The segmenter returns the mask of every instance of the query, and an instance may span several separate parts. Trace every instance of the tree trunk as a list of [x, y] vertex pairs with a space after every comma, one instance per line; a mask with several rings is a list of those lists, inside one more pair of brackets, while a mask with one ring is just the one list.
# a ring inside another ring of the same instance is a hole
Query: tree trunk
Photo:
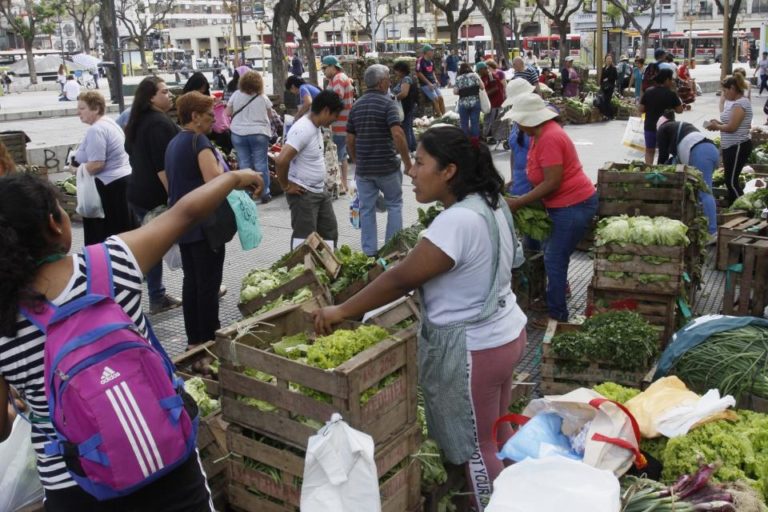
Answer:
[[[105, 61], [116, 63], [115, 49], [117, 46], [117, 28], [113, 23], [112, 13], [111, 12], [114, 7], [113, 0], [103, 0], [100, 5], [99, 21], [102, 37], [104, 54], [103, 59]], [[118, 97], [117, 86], [118, 82], [116, 74], [122, 71], [117, 69], [115, 65], [105, 67], [106, 74], [108, 81], [110, 93], [113, 100]]]
[[92, 49], [90, 43], [90, 34], [84, 29], [81, 30], [78, 26], [78, 31], [80, 36], [83, 49], [84, 53], [89, 54]]
[[28, 67], [30, 79], [30, 84], [37, 84], [37, 75], [35, 62], [34, 58], [33, 47], [33, 39], [24, 39], [24, 46], [28, 63]]
[[451, 29], [450, 34], [450, 40], [451, 48], [457, 48], [459, 40], [459, 32], [460, 31]]
[[567, 24], [558, 24], [559, 40], [560, 49], [559, 54], [559, 69], [563, 69], [565, 66], [565, 58], [568, 56], [569, 50], [567, 47]]
[[285, 89], [286, 68], [285, 51], [286, 35], [293, 5], [293, 0], [279, 0], [274, 6], [274, 14], [272, 30], [273, 41], [271, 47], [271, 51], [273, 79], [273, 93], [282, 99], [284, 97]]
[[[489, 28], [490, 28], [496, 54], [495, 60], [496, 60], [501, 64], [501, 59], [508, 59], [508, 47], [505, 36], [503, 24], [499, 21], [493, 23], [489, 23]], [[500, 16], [497, 20], [501, 20]]]
[[315, 56], [315, 52], [312, 43], [312, 31], [310, 26], [300, 27], [299, 28], [302, 36], [301, 47], [306, 57], [308, 65], [309, 82], [315, 85], [318, 85], [317, 76], [317, 64]]
[[145, 52], [146, 40], [145, 36], [139, 36], [136, 41], [138, 49], [140, 56], [141, 69], [143, 74], [148, 74], [148, 65]]

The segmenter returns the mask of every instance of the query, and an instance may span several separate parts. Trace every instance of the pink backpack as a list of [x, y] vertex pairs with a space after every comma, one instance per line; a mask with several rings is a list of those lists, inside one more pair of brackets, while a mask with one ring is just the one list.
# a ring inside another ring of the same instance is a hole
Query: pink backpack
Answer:
[[195, 449], [198, 419], [195, 407], [183, 399], [183, 381], [174, 375], [173, 365], [147, 323], [150, 335], [149, 343], [140, 333], [132, 320], [115, 300], [111, 266], [107, 246], [100, 244], [86, 247], [87, 294], [61, 307], [48, 303], [34, 311], [22, 308], [22, 313], [46, 334], [44, 361], [45, 389], [51, 420], [57, 434], [45, 446], [46, 456], [62, 455], [73, 479], [87, 492], [99, 500], [105, 500], [129, 494], [163, 476], [188, 459]]

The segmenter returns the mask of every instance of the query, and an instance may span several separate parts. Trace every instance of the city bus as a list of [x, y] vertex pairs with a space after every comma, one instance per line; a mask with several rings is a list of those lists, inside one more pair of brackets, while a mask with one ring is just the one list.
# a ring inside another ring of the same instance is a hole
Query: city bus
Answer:
[[[529, 36], [523, 37], [523, 49], [525, 53], [531, 51], [540, 58], [546, 58], [550, 56], [549, 51], [560, 50], [560, 35], [539, 36]], [[568, 51], [568, 55], [575, 57], [580, 56], [581, 46], [581, 36], [577, 34], [568, 34], [566, 37], [566, 43]]]
[[[661, 40], [661, 46], [672, 54], [678, 59], [693, 57], [698, 61], [710, 60], [719, 61], [722, 54], [722, 43], [723, 35], [722, 31], [685, 31], [664, 34]], [[744, 49], [753, 38], [752, 33], [748, 31], [734, 31], [732, 45], [738, 56], [746, 56]], [[651, 46], [659, 47], [659, 33], [650, 34]], [[692, 45], [692, 52], [688, 47]]]

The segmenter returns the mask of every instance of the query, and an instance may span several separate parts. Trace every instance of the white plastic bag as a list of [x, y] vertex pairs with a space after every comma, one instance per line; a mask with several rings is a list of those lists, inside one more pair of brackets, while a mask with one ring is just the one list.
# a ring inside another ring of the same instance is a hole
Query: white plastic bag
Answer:
[[727, 395], [721, 398], [719, 390], [711, 389], [697, 400], [677, 406], [664, 412], [656, 421], [656, 427], [659, 433], [669, 438], [685, 435], [696, 424], [712, 416], [736, 405], [736, 401], [733, 396]]
[[163, 257], [163, 259], [166, 264], [171, 271], [174, 271], [182, 268], [182, 261], [181, 256], [180, 249], [178, 244], [174, 244]]
[[643, 120], [639, 117], [629, 117], [622, 140], [622, 144], [627, 147], [640, 151], [645, 151], [645, 144]]
[[493, 483], [494, 491], [485, 512], [561, 512], [565, 510], [572, 512], [617, 512], [621, 509], [619, 480], [610, 471], [597, 469], [581, 462], [557, 456], [538, 459], [528, 459], [505, 468]]
[[11, 512], [42, 499], [44, 492], [37, 473], [35, 455], [31, 442], [31, 425], [17, 416], [11, 434], [4, 442], [0, 443], [0, 505], [0, 512]]
[[77, 188], [77, 201], [76, 212], [85, 218], [104, 218], [104, 213], [101, 200], [96, 185], [96, 178], [89, 173], [85, 168], [85, 164], [81, 164], [77, 171], [76, 190]]
[[374, 459], [374, 442], [370, 436], [349, 427], [338, 413], [334, 413], [330, 421], [313, 436], [309, 438], [302, 485], [300, 507], [302, 512], [380, 512], [381, 508], [376, 465]]
[[479, 96], [481, 109], [482, 113], [487, 114], [491, 111], [491, 105], [488, 94], [484, 89], [480, 89], [478, 94]]

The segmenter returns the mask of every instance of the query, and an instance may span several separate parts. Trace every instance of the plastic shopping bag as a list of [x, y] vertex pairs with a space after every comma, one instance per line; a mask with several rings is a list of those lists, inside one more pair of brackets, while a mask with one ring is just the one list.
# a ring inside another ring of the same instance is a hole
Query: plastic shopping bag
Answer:
[[374, 460], [374, 442], [370, 436], [349, 427], [338, 413], [334, 413], [330, 421], [313, 436], [309, 438], [306, 456], [301, 495], [300, 507], [302, 512], [356, 512], [360, 511], [373, 512], [381, 512], [381, 506], [376, 464]]
[[619, 481], [612, 472], [595, 468], [584, 463], [557, 456], [540, 459], [528, 459], [505, 468], [493, 483], [494, 491], [485, 512], [560, 512], [564, 510], [571, 512], [615, 512], [621, 510]]
[[0, 486], [0, 512], [11, 512], [42, 499], [43, 495], [43, 489], [38, 477], [35, 454], [32, 448], [31, 439], [31, 425], [17, 416], [11, 434], [4, 442], [0, 443]]
[[561, 431], [563, 418], [555, 413], [541, 413], [526, 421], [519, 429], [505, 444], [497, 456], [500, 460], [508, 459], [517, 462], [530, 458], [536, 459], [554, 455], [559, 455], [580, 460], [580, 457], [572, 453], [570, 441]]
[[227, 199], [235, 215], [238, 235], [243, 250], [250, 250], [259, 246], [263, 236], [256, 205], [248, 193], [241, 190], [236, 190], [229, 193]]
[[645, 151], [645, 147], [644, 128], [642, 119], [639, 117], [630, 117], [627, 122], [622, 142], [623, 145], [638, 151]]
[[[182, 268], [182, 263], [180, 249], [178, 244], [174, 244], [162, 258], [170, 270], [174, 271]], [[148, 212], [144, 217], [142, 221], [142, 225], [145, 225], [169, 209], [166, 205], [161, 205]]]
[[487, 114], [491, 111], [491, 105], [488, 94], [484, 89], [480, 89], [478, 94], [479, 96], [481, 109], [482, 113]]
[[80, 164], [77, 171], [76, 188], [77, 201], [76, 212], [85, 218], [104, 218], [104, 213], [101, 200], [96, 185], [96, 178], [87, 171], [84, 164]]

